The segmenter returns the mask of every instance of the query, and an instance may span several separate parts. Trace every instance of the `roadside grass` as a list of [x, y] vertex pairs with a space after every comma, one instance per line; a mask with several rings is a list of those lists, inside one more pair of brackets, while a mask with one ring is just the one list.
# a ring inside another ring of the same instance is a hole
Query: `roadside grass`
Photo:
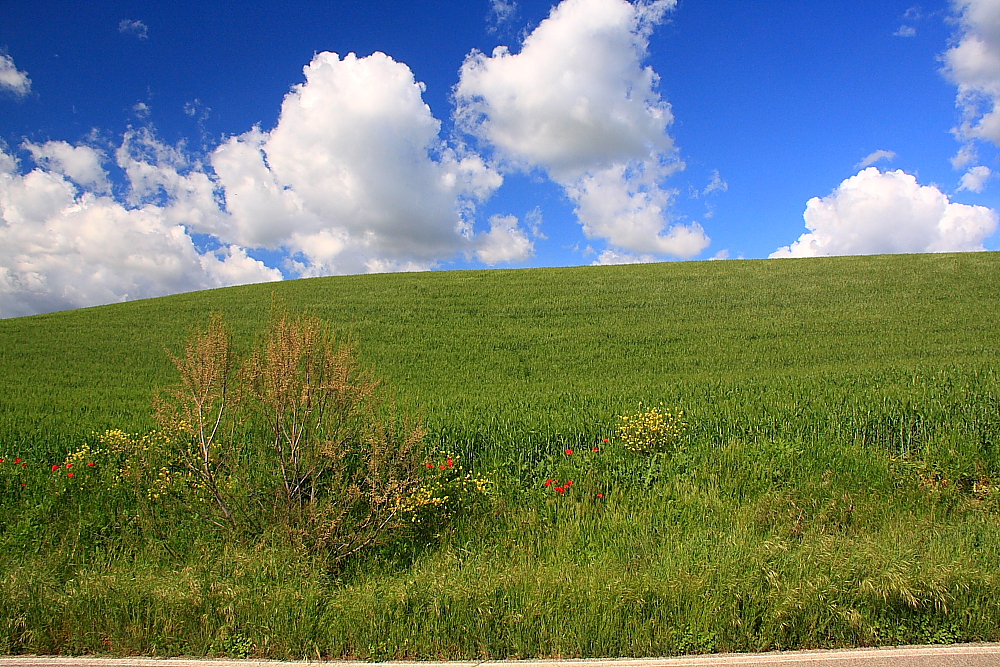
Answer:
[[[234, 288], [0, 322], [0, 635], [0, 653], [84, 653], [296, 658], [463, 658], [644, 656], [696, 652], [1000, 640], [1000, 319], [995, 282], [1000, 256], [987, 254], [708, 263], [349, 277]], [[392, 544], [336, 570], [267, 529], [235, 539], [184, 515], [156, 523], [142, 512], [160, 512], [102, 466], [50, 469], [107, 428], [149, 432], [151, 392], [173, 381], [168, 355], [213, 311], [224, 313], [244, 350], [261, 334], [274, 299], [327, 320], [357, 340], [362, 359], [388, 381], [400, 405], [426, 419], [433, 445], [455, 453], [465, 467], [493, 479], [492, 503], [426, 540]], [[614, 435], [619, 416], [658, 402], [684, 410], [690, 426], [674, 453], [643, 457], [626, 452]], [[551, 478], [576, 481], [564, 494], [543, 485]]]

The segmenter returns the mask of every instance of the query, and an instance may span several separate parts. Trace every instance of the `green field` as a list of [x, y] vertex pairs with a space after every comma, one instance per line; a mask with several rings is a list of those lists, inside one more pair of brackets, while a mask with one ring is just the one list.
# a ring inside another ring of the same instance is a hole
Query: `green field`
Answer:
[[[594, 657], [1000, 639], [1000, 253], [981, 253], [353, 276], [230, 288], [0, 322], [0, 497], [0, 653], [68, 653], [393, 658]], [[336, 571], [267, 533], [232, 538], [191, 521], [161, 533], [144, 528], [128, 498], [112, 490], [53, 482], [48, 468], [111, 428], [139, 434], [153, 430], [150, 396], [175, 378], [169, 357], [212, 312], [223, 313], [242, 351], [257, 345], [275, 303], [319, 316], [357, 342], [359, 357], [390, 385], [400, 406], [426, 421], [430, 443], [455, 453], [463, 466], [494, 481], [489, 505], [458, 517], [433, 538], [375, 551]], [[658, 402], [685, 410], [691, 426], [674, 455], [653, 459], [631, 455], [617, 446], [618, 416]], [[597, 475], [607, 493], [604, 499], [556, 497], [541, 482], [557, 474]], [[564, 450], [586, 451], [610, 439], [599, 456], [568, 458]], [[12, 473], [15, 457], [31, 464]]]

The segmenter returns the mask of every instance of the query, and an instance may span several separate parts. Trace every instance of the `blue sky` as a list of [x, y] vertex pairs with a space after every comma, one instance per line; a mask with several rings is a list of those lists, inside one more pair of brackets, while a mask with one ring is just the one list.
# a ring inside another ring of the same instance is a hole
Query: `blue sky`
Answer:
[[996, 249], [1000, 123], [1000, 0], [937, 2], [748, 3], [711, 0], [567, 0], [561, 3], [505, 0], [450, 2], [302, 2], [248, 6], [242, 3], [37, 2], [3, 2], [0, 51], [0, 316], [8, 317], [245, 282], [372, 271], [552, 266], [626, 262]]

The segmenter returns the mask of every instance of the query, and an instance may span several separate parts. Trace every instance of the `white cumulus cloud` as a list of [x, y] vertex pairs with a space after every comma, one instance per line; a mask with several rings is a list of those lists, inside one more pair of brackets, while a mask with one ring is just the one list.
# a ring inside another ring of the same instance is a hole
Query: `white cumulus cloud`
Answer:
[[26, 72], [17, 69], [12, 58], [8, 55], [0, 54], [0, 90], [5, 90], [19, 97], [23, 97], [30, 91], [31, 85], [31, 81]]
[[676, 0], [631, 3], [625, 0], [564, 0], [525, 38], [518, 54], [499, 46], [490, 57], [475, 51], [465, 60], [455, 92], [457, 126], [492, 147], [508, 168], [541, 169], [563, 187], [576, 205], [578, 217], [588, 237], [600, 237], [626, 251], [692, 257], [709, 244], [700, 226], [671, 225], [666, 208], [671, 196], [661, 185], [665, 178], [684, 165], [677, 159], [675, 145], [667, 130], [673, 119], [670, 104], [657, 92], [658, 75], [645, 64], [650, 32], [676, 4]]
[[977, 166], [970, 169], [963, 176], [960, 183], [959, 190], [965, 190], [980, 193], [985, 189], [987, 181], [992, 174], [991, 170], [985, 166]]
[[658, 77], [651, 68], [641, 66], [646, 54], [648, 22], [640, 8], [624, 0], [564, 0], [526, 39], [516, 55], [499, 46], [490, 57], [474, 51], [463, 65], [456, 93], [458, 104], [456, 117], [466, 130], [491, 142], [511, 161], [545, 168], [558, 180], [577, 178], [594, 168], [607, 168], [618, 162], [647, 159], [651, 153], [671, 153], [674, 143], [666, 131], [673, 118], [669, 106], [655, 90]]
[[674, 193], [662, 189], [648, 177], [630, 170], [624, 165], [616, 165], [585, 176], [567, 187], [567, 194], [577, 203], [576, 212], [587, 238], [604, 238], [616, 247], [640, 253], [690, 257], [700, 253], [708, 244], [708, 238], [698, 223], [687, 225], [676, 224], [665, 229], [664, 216]]
[[944, 72], [958, 87], [957, 103], [963, 112], [963, 120], [957, 132], [963, 139], [984, 139], [1000, 145], [1000, 110], [996, 107], [1000, 96], [1000, 0], [956, 0], [954, 4], [959, 12], [958, 22], [960, 26], [955, 45], [943, 54]]
[[797, 241], [772, 253], [771, 258], [866, 254], [977, 251], [984, 250], [983, 241], [997, 229], [998, 214], [990, 208], [954, 203], [935, 186], [920, 186], [915, 177], [902, 171], [881, 172], [875, 167], [869, 167], [843, 182], [830, 196], [809, 200], [804, 216], [807, 233], [802, 234]]
[[102, 152], [87, 146], [73, 146], [63, 141], [50, 141], [40, 145], [25, 141], [22, 146], [31, 153], [34, 160], [39, 166], [56, 173], [62, 174], [81, 186], [103, 193], [111, 191], [107, 173], [101, 165], [106, 158]]
[[200, 251], [179, 218], [185, 218], [182, 202], [149, 203], [131, 208], [103, 193], [104, 180], [94, 172], [96, 155], [71, 150], [52, 142], [41, 146], [27, 145], [39, 162], [39, 167], [22, 175], [14, 158], [0, 150], [0, 316], [7, 317], [100, 304], [226, 285], [280, 279], [280, 273], [247, 256], [242, 248], [224, 245], [216, 251]]
[[519, 226], [518, 219], [514, 216], [503, 216], [495, 215], [490, 218], [490, 232], [478, 236], [476, 255], [478, 259], [489, 266], [493, 266], [497, 264], [523, 261], [534, 255], [534, 246], [525, 233]]
[[978, 161], [978, 153], [973, 143], [965, 143], [950, 161], [954, 169], [961, 169], [967, 165]]
[[[231, 242], [253, 247], [284, 248], [296, 254], [296, 270], [304, 275], [428, 269], [459, 252], [474, 254], [479, 250], [473, 229], [472, 213], [502, 182], [502, 177], [477, 155], [448, 148], [440, 138], [440, 123], [422, 100], [423, 84], [417, 83], [408, 67], [379, 52], [363, 58], [326, 52], [317, 54], [305, 70], [306, 82], [294, 88], [285, 98], [277, 126], [268, 133], [256, 128], [221, 145], [210, 157], [232, 215], [212, 232]], [[496, 245], [502, 238], [513, 244], [508, 254], [514, 259], [522, 256], [519, 238], [506, 232], [495, 237], [491, 230], [488, 257], [499, 257]]]

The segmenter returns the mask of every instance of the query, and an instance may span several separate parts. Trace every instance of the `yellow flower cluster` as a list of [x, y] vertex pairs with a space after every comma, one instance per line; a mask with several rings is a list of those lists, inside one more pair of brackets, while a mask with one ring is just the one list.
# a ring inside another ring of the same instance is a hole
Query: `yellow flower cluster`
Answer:
[[673, 413], [656, 406], [643, 410], [640, 403], [640, 410], [636, 414], [619, 416], [618, 434], [625, 448], [636, 453], [647, 454], [671, 451], [688, 425], [684, 420], [684, 411]]
[[116, 429], [111, 429], [106, 431], [102, 434], [98, 435], [99, 442], [111, 451], [122, 452], [128, 451], [134, 447], [133, 441], [130, 435], [123, 431]]
[[158, 500], [160, 496], [169, 492], [177, 480], [177, 476], [167, 467], [161, 467], [147, 492], [148, 500]]
[[86, 466], [87, 463], [92, 461], [96, 453], [87, 444], [83, 444], [79, 449], [72, 453], [68, 454], [63, 464], [64, 468], [75, 468], [79, 470]]
[[442, 507], [447, 501], [449, 496], [437, 496], [436, 493], [439, 489], [431, 486], [422, 486], [412, 495], [400, 500], [399, 507], [399, 513], [410, 515], [410, 521], [414, 523], [418, 522], [419, 514], [421, 509], [431, 507]]
[[408, 517], [408, 521], [417, 526], [432, 524], [458, 511], [469, 503], [475, 502], [489, 495], [491, 482], [486, 478], [473, 475], [471, 472], [464, 472], [452, 453], [443, 450], [439, 450], [432, 453], [431, 459], [424, 464], [426, 470], [423, 482], [415, 492], [401, 499], [397, 506], [397, 511], [402, 515]]

